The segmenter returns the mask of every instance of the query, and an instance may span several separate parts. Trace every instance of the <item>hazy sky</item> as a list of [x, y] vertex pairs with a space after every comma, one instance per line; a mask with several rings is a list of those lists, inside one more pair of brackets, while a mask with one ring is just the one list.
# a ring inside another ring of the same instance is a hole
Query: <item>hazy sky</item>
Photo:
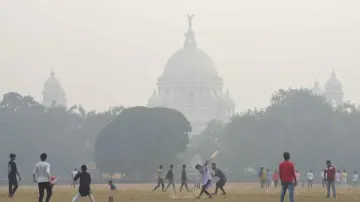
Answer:
[[52, 67], [55, 71], [67, 93], [69, 104], [81, 103], [87, 108], [104, 109], [112, 105], [145, 105], [156, 86], [157, 78], [162, 74], [165, 63], [172, 53], [182, 47], [187, 26], [187, 14], [195, 13], [193, 24], [199, 48], [203, 49], [213, 60], [220, 75], [224, 80], [225, 86], [236, 101], [238, 109], [266, 106], [273, 91], [279, 88], [296, 87], [311, 87], [316, 77], [323, 85], [330, 75], [334, 67], [338, 77], [343, 83], [345, 99], [360, 103], [360, 27], [360, 0], [303, 0], [299, 1], [279, 0], [50, 0], [0, 0], [0, 94], [13, 91], [32, 95], [40, 101], [44, 82], [49, 76]]

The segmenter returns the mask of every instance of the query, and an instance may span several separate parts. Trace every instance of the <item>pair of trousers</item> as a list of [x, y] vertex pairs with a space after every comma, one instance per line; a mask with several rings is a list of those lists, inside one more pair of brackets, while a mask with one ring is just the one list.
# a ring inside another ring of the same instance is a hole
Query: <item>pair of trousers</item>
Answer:
[[[79, 192], [72, 200], [72, 202], [74, 202], [78, 200], [81, 196], [81, 195]], [[95, 200], [91, 193], [90, 192], [88, 196], [91, 201], [91, 202], [95, 202]]]
[[288, 189], [289, 195], [289, 202], [294, 202], [294, 183], [290, 182], [282, 182], [281, 186], [282, 186], [281, 196], [280, 198], [280, 202], [284, 202], [284, 199], [287, 191]]
[[336, 194], [335, 181], [330, 181], [328, 180], [326, 185], [327, 189], [327, 197], [330, 197], [330, 189], [332, 189], [333, 193], [333, 198], [336, 198]]
[[44, 201], [49, 202], [52, 195], [52, 188], [50, 182], [40, 182], [38, 183], [39, 195], [39, 202], [43, 202], [44, 192], [46, 189], [47, 193], [46, 200]]

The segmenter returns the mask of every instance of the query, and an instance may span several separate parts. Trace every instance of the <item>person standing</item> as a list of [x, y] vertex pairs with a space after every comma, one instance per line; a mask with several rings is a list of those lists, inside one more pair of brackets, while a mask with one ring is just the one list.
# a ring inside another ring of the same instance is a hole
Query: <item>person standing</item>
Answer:
[[284, 160], [279, 166], [279, 174], [281, 182], [282, 189], [280, 198], [280, 202], [283, 202], [286, 194], [287, 190], [289, 191], [289, 198], [290, 202], [294, 202], [294, 188], [297, 184], [297, 181], [295, 173], [295, 169], [294, 162], [293, 164], [290, 160], [290, 155], [287, 151], [283, 154]]
[[17, 176], [19, 177], [19, 181], [21, 181], [21, 177], [18, 171], [17, 166], [15, 162], [16, 156], [15, 154], [10, 154], [10, 160], [8, 163], [8, 179], [9, 193], [8, 197], [11, 198], [13, 197], [18, 187], [18, 183]]
[[341, 175], [341, 178], [342, 186], [346, 188], [347, 186], [347, 177], [348, 175], [346, 170], [344, 169]]
[[161, 186], [162, 190], [163, 193], [164, 191], [164, 187], [163, 172], [163, 167], [164, 166], [160, 165], [157, 173], [157, 182], [158, 180], [157, 186], [152, 190], [154, 191]]
[[47, 196], [45, 201], [48, 202], [50, 201], [52, 195], [51, 180], [50, 169], [50, 165], [47, 161], [46, 163], [47, 158], [47, 154], [46, 153], [42, 153], [40, 156], [40, 160], [42, 160], [36, 164], [33, 171], [33, 176], [34, 182], [36, 182], [38, 183], [39, 195], [39, 202], [41, 202], [43, 201], [44, 193], [45, 189], [47, 192]]
[[87, 171], [87, 167], [86, 165], [82, 165], [81, 168], [81, 172], [76, 175], [73, 180], [75, 181], [79, 179], [80, 179], [78, 192], [76, 196], [72, 199], [72, 202], [74, 202], [81, 197], [90, 197], [88, 198], [92, 201], [90, 202], [95, 202], [93, 195], [92, 195], [90, 186], [91, 182], [91, 176]]
[[266, 188], [268, 192], [268, 188], [270, 188], [272, 177], [271, 172], [270, 174], [270, 170], [268, 167], [266, 170]]
[[191, 191], [188, 189], [187, 182], [188, 178], [187, 180], [186, 165], [184, 164], [183, 163], [182, 168], [181, 181], [180, 192], [181, 192], [184, 185], [188, 193], [189, 192]]
[[296, 174], [295, 172], [297, 183], [302, 187], [303, 187], [301, 182], [300, 179], [301, 176], [298, 170], [296, 170]]
[[341, 184], [341, 175], [340, 170], [337, 170], [336, 174], [335, 178], [336, 176], [336, 184], [339, 185]]
[[265, 188], [266, 177], [266, 173], [263, 166], [261, 166], [258, 175], [260, 182], [260, 188]]
[[277, 188], [278, 183], [279, 179], [279, 174], [277, 169], [276, 168], [272, 176], [272, 179], [274, 183], [274, 187]]
[[219, 179], [216, 183], [216, 186], [215, 191], [213, 195], [217, 195], [218, 190], [219, 188], [222, 192], [222, 195], [226, 195], [226, 193], [223, 187], [225, 186], [227, 180], [225, 175], [220, 169], [216, 167], [216, 163], [212, 163], [211, 168], [212, 166], [212, 171], [213, 169], [215, 173], [211, 176], [216, 177], [220, 178]]
[[335, 200], [336, 196], [335, 179], [336, 171], [335, 167], [332, 165], [330, 160], [327, 160], [326, 162], [327, 168], [325, 170], [326, 183], [327, 189], [327, 197], [330, 198], [330, 186], [333, 192], [333, 197]]
[[314, 177], [314, 172], [313, 174], [312, 170], [309, 170], [308, 174], [307, 174], [308, 188], [312, 188]]
[[165, 190], [165, 193], [169, 187], [171, 186], [169, 185], [172, 185], [175, 195], [176, 193], [176, 192], [174, 180], [173, 168], [173, 164], [171, 164], [170, 167], [169, 172], [168, 170], [166, 177], [164, 178], [168, 180], [168, 184]]
[[357, 171], [354, 171], [353, 178], [353, 188], [356, 188], [357, 187], [358, 177], [359, 177]]
[[79, 172], [77, 168], [74, 168], [74, 170], [71, 174], [72, 178], [72, 184], [74, 188], [75, 188], [75, 187], [77, 183], [78, 182], [74, 180], [75, 177]]

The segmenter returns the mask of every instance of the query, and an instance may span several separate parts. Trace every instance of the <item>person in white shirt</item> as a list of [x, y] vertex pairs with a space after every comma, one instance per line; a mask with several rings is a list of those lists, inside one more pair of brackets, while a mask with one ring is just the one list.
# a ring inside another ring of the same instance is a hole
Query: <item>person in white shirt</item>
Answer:
[[312, 188], [313, 181], [314, 179], [314, 175], [312, 171], [313, 170], [310, 170], [307, 175], [308, 184], [308, 188]]
[[71, 172], [72, 178], [72, 182], [73, 180], [72, 184], [75, 189], [76, 183], [77, 185], [77, 180], [74, 180], [75, 177], [79, 172], [76, 167], [72, 173]]
[[357, 187], [358, 177], [359, 177], [357, 171], [355, 171], [353, 175], [353, 186], [354, 188]]
[[48, 191], [47, 192], [47, 196], [45, 201], [48, 202], [50, 201], [52, 194], [51, 180], [50, 169], [50, 165], [47, 161], [46, 163], [47, 155], [46, 153], [42, 153], [40, 156], [41, 161], [36, 164], [33, 171], [33, 176], [34, 182], [36, 182], [38, 183], [39, 195], [39, 202], [42, 202], [43, 200], [44, 194], [44, 190]]
[[202, 174], [202, 186], [201, 191], [198, 197], [197, 196], [198, 200], [202, 195], [204, 193], [209, 197], [207, 198], [212, 198], [212, 197], [208, 191], [206, 190], [210, 187], [211, 183], [211, 174], [207, 167], [207, 166], [209, 162], [210, 161], [206, 161], [203, 166], [202, 166], [198, 164], [194, 167]]
[[325, 170], [324, 168], [321, 173], [322, 183], [323, 188], [325, 188], [326, 180], [324, 169]]

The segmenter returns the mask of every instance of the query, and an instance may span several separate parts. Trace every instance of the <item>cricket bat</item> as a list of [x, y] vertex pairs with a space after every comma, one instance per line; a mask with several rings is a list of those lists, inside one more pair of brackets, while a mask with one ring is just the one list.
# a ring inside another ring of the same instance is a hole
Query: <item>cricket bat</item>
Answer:
[[220, 152], [217, 150], [210, 156], [209, 160], [213, 160]]

